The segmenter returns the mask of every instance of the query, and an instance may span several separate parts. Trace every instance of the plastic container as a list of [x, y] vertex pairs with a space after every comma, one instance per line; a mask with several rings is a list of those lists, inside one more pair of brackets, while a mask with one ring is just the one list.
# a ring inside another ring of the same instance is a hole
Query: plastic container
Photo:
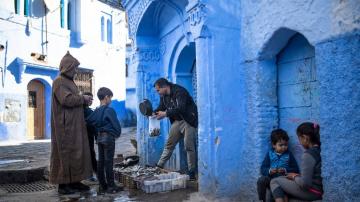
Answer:
[[149, 117], [149, 134], [151, 137], [155, 137], [160, 135], [160, 120], [158, 120], [154, 117]]
[[184, 188], [186, 188], [186, 183], [190, 176], [186, 175], [182, 175], [178, 173], [174, 172], [171, 172], [166, 174], [154, 175], [159, 179], [155, 180], [146, 180], [141, 184], [141, 188], [144, 192], [149, 193], [162, 192], [174, 190]]

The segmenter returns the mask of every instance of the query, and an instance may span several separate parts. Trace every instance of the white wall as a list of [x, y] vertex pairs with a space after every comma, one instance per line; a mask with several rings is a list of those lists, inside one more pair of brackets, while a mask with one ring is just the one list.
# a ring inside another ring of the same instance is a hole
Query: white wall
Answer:
[[[44, 16], [44, 5], [42, 0], [31, 0], [30, 13], [29, 17], [23, 15], [23, 0], [20, 1], [20, 13], [15, 15], [14, 1], [10, 0], [2, 0], [0, 6], [0, 44], [7, 45], [6, 49], [0, 53], [0, 67], [9, 66], [17, 57], [22, 59], [27, 62], [58, 68], [61, 59], [69, 49], [69, 52], [81, 62], [80, 67], [82, 67], [94, 70], [95, 85], [92, 90], [96, 97], [97, 88], [104, 86], [108, 87], [113, 91], [114, 95], [113, 99], [120, 101], [125, 100], [125, 47], [127, 30], [125, 26], [125, 13], [117, 9], [95, 0], [64, 0], [65, 3], [64, 28], [60, 27], [60, 7], [57, 5]], [[2, 82], [0, 77], [0, 98], [10, 94], [18, 95], [22, 95], [22, 98], [27, 96], [27, 85], [30, 80], [37, 78], [44, 81], [52, 85], [52, 78], [45, 75], [38, 75], [23, 73], [21, 82], [17, 83], [14, 76], [11, 73], [8, 68], [5, 72], [4, 86], [1, 85]], [[76, 10], [80, 19], [76, 25], [72, 16], [72, 28], [77, 31], [81, 31], [81, 37], [82, 45], [70, 45], [74, 39], [70, 30], [67, 29], [67, 1], [71, 1], [72, 5], [81, 5], [81, 9]], [[101, 41], [101, 30], [100, 17], [102, 12], [109, 13], [112, 17], [112, 44]], [[47, 55], [47, 59], [45, 63], [34, 60], [30, 55], [33, 52]], [[93, 107], [97, 106], [99, 103], [95, 97]], [[46, 40], [46, 35], [48, 43], [47, 47], [43, 44]], [[26, 127], [26, 124], [22, 124], [18, 127]]]

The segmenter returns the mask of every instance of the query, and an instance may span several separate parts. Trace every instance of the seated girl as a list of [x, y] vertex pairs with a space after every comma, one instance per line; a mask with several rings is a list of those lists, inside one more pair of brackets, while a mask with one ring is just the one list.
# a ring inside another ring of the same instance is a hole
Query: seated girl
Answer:
[[321, 170], [320, 141], [320, 126], [314, 123], [309, 122], [305, 122], [298, 126], [297, 131], [297, 135], [300, 143], [306, 150], [303, 155], [301, 163], [300, 170], [301, 175], [296, 173], [289, 173], [285, 176], [272, 179], [270, 183], [271, 192], [276, 202], [288, 201], [288, 195], [302, 200], [310, 200], [310, 201], [322, 199], [323, 190], [322, 183]]

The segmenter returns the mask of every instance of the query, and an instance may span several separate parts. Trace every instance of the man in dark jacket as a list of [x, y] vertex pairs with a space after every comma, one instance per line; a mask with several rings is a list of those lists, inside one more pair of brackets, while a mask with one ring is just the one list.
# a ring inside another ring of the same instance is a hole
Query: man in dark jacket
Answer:
[[173, 151], [180, 138], [184, 137], [184, 144], [187, 155], [188, 173], [191, 180], [195, 180], [196, 160], [196, 139], [198, 123], [198, 118], [197, 107], [194, 101], [186, 89], [176, 84], [173, 84], [162, 77], [155, 82], [154, 86], [160, 97], [160, 103], [158, 107], [154, 112], [154, 116], [159, 120], [165, 117], [170, 118], [171, 126], [168, 139], [160, 159], [157, 164], [158, 167], [162, 168], [167, 160], [170, 158]]

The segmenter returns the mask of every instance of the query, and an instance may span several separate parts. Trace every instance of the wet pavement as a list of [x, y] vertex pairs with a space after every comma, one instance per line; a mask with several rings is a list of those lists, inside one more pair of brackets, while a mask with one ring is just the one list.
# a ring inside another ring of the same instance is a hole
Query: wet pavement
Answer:
[[[173, 202], [192, 201], [210, 201], [207, 200], [197, 192], [197, 182], [189, 182], [187, 189], [181, 189], [169, 192], [147, 194], [140, 190], [126, 189], [116, 194], [97, 195], [98, 183], [86, 180], [82, 182], [92, 187], [90, 191], [81, 193], [79, 192], [72, 195], [59, 195], [57, 192], [56, 187], [49, 184], [45, 181], [39, 181], [32, 184], [30, 183], [22, 185], [18, 184], [6, 184], [0, 185], [0, 202], [34, 201], [38, 202], [61, 201], [114, 201], [118, 202], [129, 201], [152, 201], [156, 202], [169, 201]], [[47, 169], [49, 164], [50, 150], [50, 140], [36, 140], [19, 143], [20, 142], [0, 142], [0, 172], [5, 172], [13, 170], [33, 170], [39, 168], [43, 168]], [[124, 157], [134, 155], [136, 151], [129, 140], [136, 137], [136, 128], [123, 128], [123, 134], [116, 142], [115, 156], [122, 153]], [[27, 192], [27, 191], [32, 189], [37, 191]]]

